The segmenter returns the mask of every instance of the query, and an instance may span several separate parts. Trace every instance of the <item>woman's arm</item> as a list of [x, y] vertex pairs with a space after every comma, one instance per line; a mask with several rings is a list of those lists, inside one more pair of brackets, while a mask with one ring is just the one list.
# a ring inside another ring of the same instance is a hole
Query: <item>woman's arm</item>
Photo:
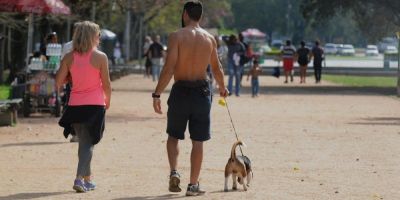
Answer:
[[101, 54], [101, 67], [100, 72], [101, 74], [102, 86], [105, 96], [106, 109], [108, 109], [110, 107], [111, 97], [111, 83], [109, 73], [108, 59], [106, 55], [105, 54]]
[[56, 77], [56, 83], [57, 89], [61, 87], [67, 82], [68, 82], [69, 68], [69, 66], [71, 62], [71, 54], [69, 53], [62, 59], [60, 68], [57, 72]]

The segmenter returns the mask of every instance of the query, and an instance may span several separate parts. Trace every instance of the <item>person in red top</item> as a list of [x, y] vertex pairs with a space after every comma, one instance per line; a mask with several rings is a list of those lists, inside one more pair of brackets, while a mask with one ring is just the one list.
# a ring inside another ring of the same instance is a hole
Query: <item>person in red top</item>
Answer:
[[290, 79], [292, 83], [293, 81], [293, 76], [292, 72], [293, 68], [295, 55], [296, 53], [296, 49], [291, 45], [291, 41], [287, 39], [286, 44], [281, 51], [281, 55], [283, 62], [283, 67], [285, 75], [285, 82], [283, 83], [288, 83], [288, 78], [290, 74]]

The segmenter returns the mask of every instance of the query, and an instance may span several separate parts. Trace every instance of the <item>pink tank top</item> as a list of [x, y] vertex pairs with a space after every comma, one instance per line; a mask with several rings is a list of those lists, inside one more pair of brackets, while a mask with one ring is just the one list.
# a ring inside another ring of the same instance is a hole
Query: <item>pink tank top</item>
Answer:
[[72, 79], [72, 88], [70, 97], [68, 105], [74, 106], [83, 105], [105, 105], [105, 98], [101, 79], [100, 70], [94, 67], [90, 62], [92, 51], [85, 54], [79, 54], [75, 52], [73, 54], [73, 61], [70, 70], [71, 75]]

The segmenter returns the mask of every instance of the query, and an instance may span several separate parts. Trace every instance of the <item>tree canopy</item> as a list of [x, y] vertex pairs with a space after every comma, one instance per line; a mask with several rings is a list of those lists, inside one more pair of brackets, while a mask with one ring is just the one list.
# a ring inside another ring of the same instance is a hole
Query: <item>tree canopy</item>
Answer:
[[334, 0], [327, 1], [319, 0], [301, 0], [301, 8], [303, 16], [314, 24], [323, 23], [339, 13], [350, 13], [360, 31], [364, 34], [365, 37], [371, 41], [379, 40], [382, 36], [392, 35], [397, 31], [400, 26], [400, 0], [350, 0], [352, 1]]

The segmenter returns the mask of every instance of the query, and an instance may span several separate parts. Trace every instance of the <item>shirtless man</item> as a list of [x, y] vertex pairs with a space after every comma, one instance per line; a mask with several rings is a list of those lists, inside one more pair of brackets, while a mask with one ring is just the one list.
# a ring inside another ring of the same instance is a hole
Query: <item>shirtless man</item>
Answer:
[[170, 34], [168, 41], [168, 49], [166, 61], [161, 73], [159, 81], [154, 93], [152, 94], [154, 111], [162, 115], [160, 95], [168, 84], [173, 76], [175, 81], [168, 100], [167, 125], [168, 140], [167, 141], [167, 149], [169, 162], [171, 173], [170, 172], [169, 192], [180, 192], [180, 176], [177, 170], [177, 161], [179, 152], [178, 141], [184, 139], [184, 133], [186, 129], [186, 125], [189, 124], [190, 137], [192, 141], [190, 180], [187, 189], [186, 196], [194, 196], [204, 194], [199, 185], [199, 178], [203, 155], [203, 142], [210, 139], [210, 122], [211, 94], [209, 82], [207, 80], [207, 66], [211, 63], [211, 69], [214, 76], [219, 87], [219, 92], [222, 97], [226, 97], [228, 93], [223, 80], [223, 73], [216, 49], [217, 45], [214, 37], [199, 26], [199, 22], [202, 14], [202, 4], [197, 1], [190, 1], [185, 3], [182, 18], [182, 22], [184, 27], [176, 32]]

